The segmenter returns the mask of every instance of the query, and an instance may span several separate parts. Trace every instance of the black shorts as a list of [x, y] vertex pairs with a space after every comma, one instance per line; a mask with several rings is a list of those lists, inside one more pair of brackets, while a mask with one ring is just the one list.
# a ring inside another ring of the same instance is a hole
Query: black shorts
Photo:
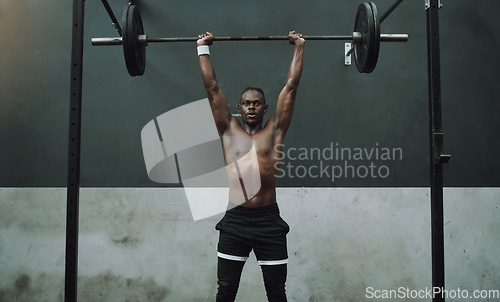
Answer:
[[262, 265], [273, 265], [286, 264], [288, 259], [286, 239], [286, 235], [289, 231], [289, 225], [280, 217], [277, 203], [271, 205], [258, 208], [250, 208], [238, 206], [227, 211], [225, 215], [215, 228], [220, 231], [218, 247], [218, 256], [225, 259], [239, 261], [246, 261], [251, 250], [253, 249], [259, 264]]

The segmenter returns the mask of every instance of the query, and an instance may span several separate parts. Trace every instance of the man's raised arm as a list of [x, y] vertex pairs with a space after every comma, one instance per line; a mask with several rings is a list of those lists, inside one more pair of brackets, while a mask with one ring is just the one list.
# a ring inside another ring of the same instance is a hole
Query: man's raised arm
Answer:
[[305, 40], [301, 35], [292, 30], [289, 34], [289, 43], [295, 45], [293, 57], [288, 73], [286, 83], [278, 98], [275, 117], [275, 127], [281, 137], [283, 139], [291, 122], [296, 94], [303, 68], [303, 55]]
[[209, 101], [219, 135], [223, 135], [228, 128], [231, 117], [225, 97], [219, 88], [213, 67], [209, 55], [208, 46], [212, 44], [214, 38], [213, 34], [207, 32], [206, 34], [200, 35], [197, 41], [198, 50], [201, 74], [205, 88], [207, 92]]

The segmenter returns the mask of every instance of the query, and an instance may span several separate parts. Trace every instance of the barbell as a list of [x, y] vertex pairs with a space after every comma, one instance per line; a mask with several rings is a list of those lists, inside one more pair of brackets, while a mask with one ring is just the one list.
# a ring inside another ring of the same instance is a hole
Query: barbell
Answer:
[[[352, 41], [353, 47], [349, 53], [354, 52], [354, 57], [358, 71], [362, 73], [372, 73], [378, 61], [380, 42], [408, 42], [408, 34], [380, 34], [380, 25], [381, 22], [376, 5], [372, 2], [364, 2], [359, 5], [357, 11], [352, 35], [336, 36], [303, 36], [307, 40], [339, 40]], [[97, 46], [119, 45], [123, 46], [125, 60], [128, 72], [132, 76], [138, 76], [143, 75], [145, 70], [146, 54], [145, 48], [149, 43], [168, 42], [193, 42], [198, 40], [198, 37], [149, 38], [145, 35], [141, 15], [137, 6], [130, 3], [127, 8], [125, 14], [125, 22], [122, 31], [122, 37], [106, 38], [92, 38], [92, 45]], [[288, 40], [289, 36], [249, 36], [231, 37], [219, 36], [214, 38], [215, 41], [259, 41]], [[389, 14], [385, 13], [384, 19]]]

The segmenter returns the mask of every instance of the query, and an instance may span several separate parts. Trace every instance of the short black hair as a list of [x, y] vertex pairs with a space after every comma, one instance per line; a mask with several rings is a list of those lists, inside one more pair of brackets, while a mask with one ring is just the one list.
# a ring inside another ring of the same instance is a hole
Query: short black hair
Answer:
[[263, 101], [265, 103], [266, 103], [264, 91], [260, 88], [256, 87], [246, 87], [243, 91], [240, 96], [240, 104], [241, 102], [241, 96], [246, 92], [250, 90], [252, 90], [256, 91], [262, 95]]

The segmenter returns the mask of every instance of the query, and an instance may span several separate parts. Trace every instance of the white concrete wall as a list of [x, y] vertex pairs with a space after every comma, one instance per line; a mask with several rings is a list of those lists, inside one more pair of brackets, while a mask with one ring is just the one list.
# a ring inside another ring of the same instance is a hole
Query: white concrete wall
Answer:
[[[429, 188], [280, 188], [277, 193], [282, 215], [292, 228], [288, 237], [290, 258], [287, 288], [289, 301], [377, 301], [366, 297], [366, 287], [381, 290], [395, 290], [400, 287], [421, 290], [431, 287], [430, 230]], [[214, 301], [216, 289], [216, 249], [218, 234], [213, 227], [222, 215], [194, 222], [183, 189], [87, 188], [81, 190], [80, 205], [79, 270], [79, 301], [97, 302], [102, 301]], [[2, 188], [0, 192], [0, 301], [63, 301], [64, 273], [66, 190], [46, 188]], [[500, 277], [498, 255], [500, 250], [499, 221], [500, 188], [446, 188], [445, 194], [446, 289], [479, 290], [500, 290]], [[260, 270], [252, 253], [244, 269], [237, 301], [266, 301]], [[476, 299], [473, 301], [499, 301], [494, 299]], [[458, 298], [446, 301], [463, 301]], [[424, 302], [432, 299], [417, 299]]]

